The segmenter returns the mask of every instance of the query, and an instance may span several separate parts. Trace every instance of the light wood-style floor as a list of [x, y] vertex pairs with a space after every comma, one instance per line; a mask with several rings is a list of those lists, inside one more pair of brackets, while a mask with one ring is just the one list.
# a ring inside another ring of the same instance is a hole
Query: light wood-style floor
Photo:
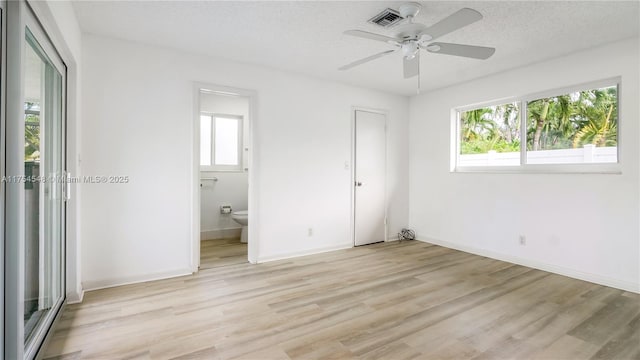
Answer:
[[218, 239], [201, 241], [201, 258], [200, 269], [202, 270], [222, 266], [246, 263], [248, 262], [247, 253], [247, 243], [241, 243], [240, 238], [230, 238], [228, 239]]
[[447, 359], [640, 359], [640, 295], [416, 241], [380, 244], [257, 265], [242, 263], [202, 270], [196, 275], [88, 292], [82, 304], [68, 306], [44, 357], [106, 359], [233, 359]]

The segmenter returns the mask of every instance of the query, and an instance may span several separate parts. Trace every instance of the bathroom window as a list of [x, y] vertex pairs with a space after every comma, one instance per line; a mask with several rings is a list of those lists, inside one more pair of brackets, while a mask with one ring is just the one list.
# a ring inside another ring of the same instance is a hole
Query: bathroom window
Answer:
[[201, 113], [200, 122], [200, 162], [201, 170], [206, 171], [242, 171], [242, 123], [243, 119], [242, 116], [221, 114]]

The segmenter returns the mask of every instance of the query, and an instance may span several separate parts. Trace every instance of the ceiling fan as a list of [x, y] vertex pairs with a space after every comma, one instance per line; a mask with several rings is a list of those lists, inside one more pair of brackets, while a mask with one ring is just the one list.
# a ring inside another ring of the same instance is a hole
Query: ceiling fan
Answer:
[[494, 54], [496, 48], [457, 44], [451, 43], [431, 42], [437, 38], [482, 19], [482, 15], [478, 11], [468, 8], [463, 8], [430, 27], [412, 21], [421, 9], [421, 5], [417, 3], [407, 3], [400, 6], [398, 10], [401, 16], [407, 19], [406, 23], [396, 26], [397, 34], [393, 37], [373, 33], [359, 30], [346, 30], [344, 34], [357, 37], [384, 42], [393, 45], [396, 49], [387, 50], [382, 52], [350, 63], [339, 68], [339, 70], [346, 70], [390, 54], [400, 50], [403, 56], [404, 78], [410, 78], [419, 75], [419, 60], [420, 48], [432, 53], [451, 55], [485, 60]]

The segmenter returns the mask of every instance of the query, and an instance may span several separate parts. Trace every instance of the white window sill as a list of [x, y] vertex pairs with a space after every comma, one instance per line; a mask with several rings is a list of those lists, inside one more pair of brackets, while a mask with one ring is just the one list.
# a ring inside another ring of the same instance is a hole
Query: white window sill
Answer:
[[249, 170], [239, 169], [202, 169], [201, 167], [200, 172], [213, 173], [243, 173], [248, 171]]

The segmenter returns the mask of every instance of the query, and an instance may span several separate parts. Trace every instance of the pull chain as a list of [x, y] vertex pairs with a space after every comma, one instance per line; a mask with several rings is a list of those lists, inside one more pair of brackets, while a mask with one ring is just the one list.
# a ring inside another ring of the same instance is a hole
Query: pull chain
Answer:
[[418, 66], [418, 70], [417, 85], [417, 95], [421, 94], [420, 93], [421, 82], [420, 75], [420, 69]]

